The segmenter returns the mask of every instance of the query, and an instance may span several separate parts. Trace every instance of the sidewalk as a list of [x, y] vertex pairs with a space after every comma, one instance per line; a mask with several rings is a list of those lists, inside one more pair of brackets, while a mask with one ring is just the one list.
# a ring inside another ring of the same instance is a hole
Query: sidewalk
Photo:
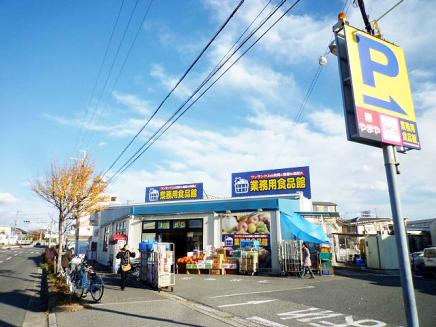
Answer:
[[64, 327], [70, 327], [85, 326], [89, 327], [98, 326], [147, 326], [211, 326], [213, 327], [230, 326], [221, 320], [211, 318], [211, 315], [204, 313], [189, 306], [184, 301], [164, 292], [159, 293], [147, 288], [140, 283], [135, 281], [129, 280], [129, 284], [125, 291], [121, 291], [119, 285], [119, 277], [116, 275], [105, 273], [102, 274], [105, 284], [105, 290], [101, 303], [93, 303], [89, 295], [85, 302], [85, 308], [76, 312], [55, 312], [56, 324], [51, 326]]

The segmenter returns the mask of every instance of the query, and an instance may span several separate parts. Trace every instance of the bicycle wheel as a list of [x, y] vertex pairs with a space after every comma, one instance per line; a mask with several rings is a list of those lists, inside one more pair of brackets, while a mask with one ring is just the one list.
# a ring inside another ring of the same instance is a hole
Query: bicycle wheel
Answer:
[[79, 279], [77, 279], [73, 284], [73, 289], [74, 293], [78, 298], [82, 298], [84, 294], [84, 290], [82, 286], [81, 280]]
[[101, 299], [103, 295], [104, 291], [104, 284], [102, 279], [100, 276], [96, 275], [90, 282], [90, 286], [89, 287], [91, 295], [95, 302], [99, 302]]

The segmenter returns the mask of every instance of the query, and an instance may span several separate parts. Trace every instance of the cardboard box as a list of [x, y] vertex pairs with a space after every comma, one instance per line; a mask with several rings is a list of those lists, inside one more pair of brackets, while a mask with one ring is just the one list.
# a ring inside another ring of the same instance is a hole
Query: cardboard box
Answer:
[[216, 254], [212, 255], [213, 264], [216, 265], [222, 265], [224, 259], [224, 255], [222, 254]]
[[225, 269], [211, 269], [210, 272], [211, 275], [225, 275]]

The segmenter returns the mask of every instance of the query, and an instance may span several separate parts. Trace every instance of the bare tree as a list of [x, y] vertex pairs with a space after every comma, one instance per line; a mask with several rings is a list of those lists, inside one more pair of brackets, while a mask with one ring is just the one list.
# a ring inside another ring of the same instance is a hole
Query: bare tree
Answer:
[[58, 228], [59, 234], [58, 257], [56, 271], [60, 271], [64, 236], [67, 230], [75, 220], [77, 229], [79, 228], [78, 223], [78, 219], [83, 216], [90, 214], [102, 209], [102, 204], [108, 199], [105, 195], [107, 184], [100, 175], [94, 176], [94, 167], [90, 162], [88, 158], [84, 159], [73, 164], [65, 164], [59, 167], [56, 163], [52, 163], [49, 171], [42, 178], [38, 179], [31, 183], [32, 190], [40, 197], [55, 207], [58, 211]]

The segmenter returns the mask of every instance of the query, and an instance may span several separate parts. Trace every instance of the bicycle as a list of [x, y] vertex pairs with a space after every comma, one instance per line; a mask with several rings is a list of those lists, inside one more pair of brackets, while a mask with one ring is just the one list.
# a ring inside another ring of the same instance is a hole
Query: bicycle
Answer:
[[83, 298], [87, 296], [88, 292], [90, 293], [95, 302], [99, 302], [104, 294], [104, 283], [101, 277], [95, 272], [93, 268], [84, 261], [79, 265], [75, 269], [72, 274], [71, 279], [73, 287], [73, 291], [79, 298]]
[[140, 279], [140, 260], [138, 259], [135, 259], [131, 260], [131, 270], [129, 274], [129, 278], [134, 280], [139, 281]]
[[71, 273], [67, 270], [65, 268], [61, 267], [61, 271], [59, 271], [58, 275], [57, 273], [57, 277], [61, 278], [64, 280], [68, 287], [71, 293], [72, 291], [73, 293], [73, 284], [71, 278]]

